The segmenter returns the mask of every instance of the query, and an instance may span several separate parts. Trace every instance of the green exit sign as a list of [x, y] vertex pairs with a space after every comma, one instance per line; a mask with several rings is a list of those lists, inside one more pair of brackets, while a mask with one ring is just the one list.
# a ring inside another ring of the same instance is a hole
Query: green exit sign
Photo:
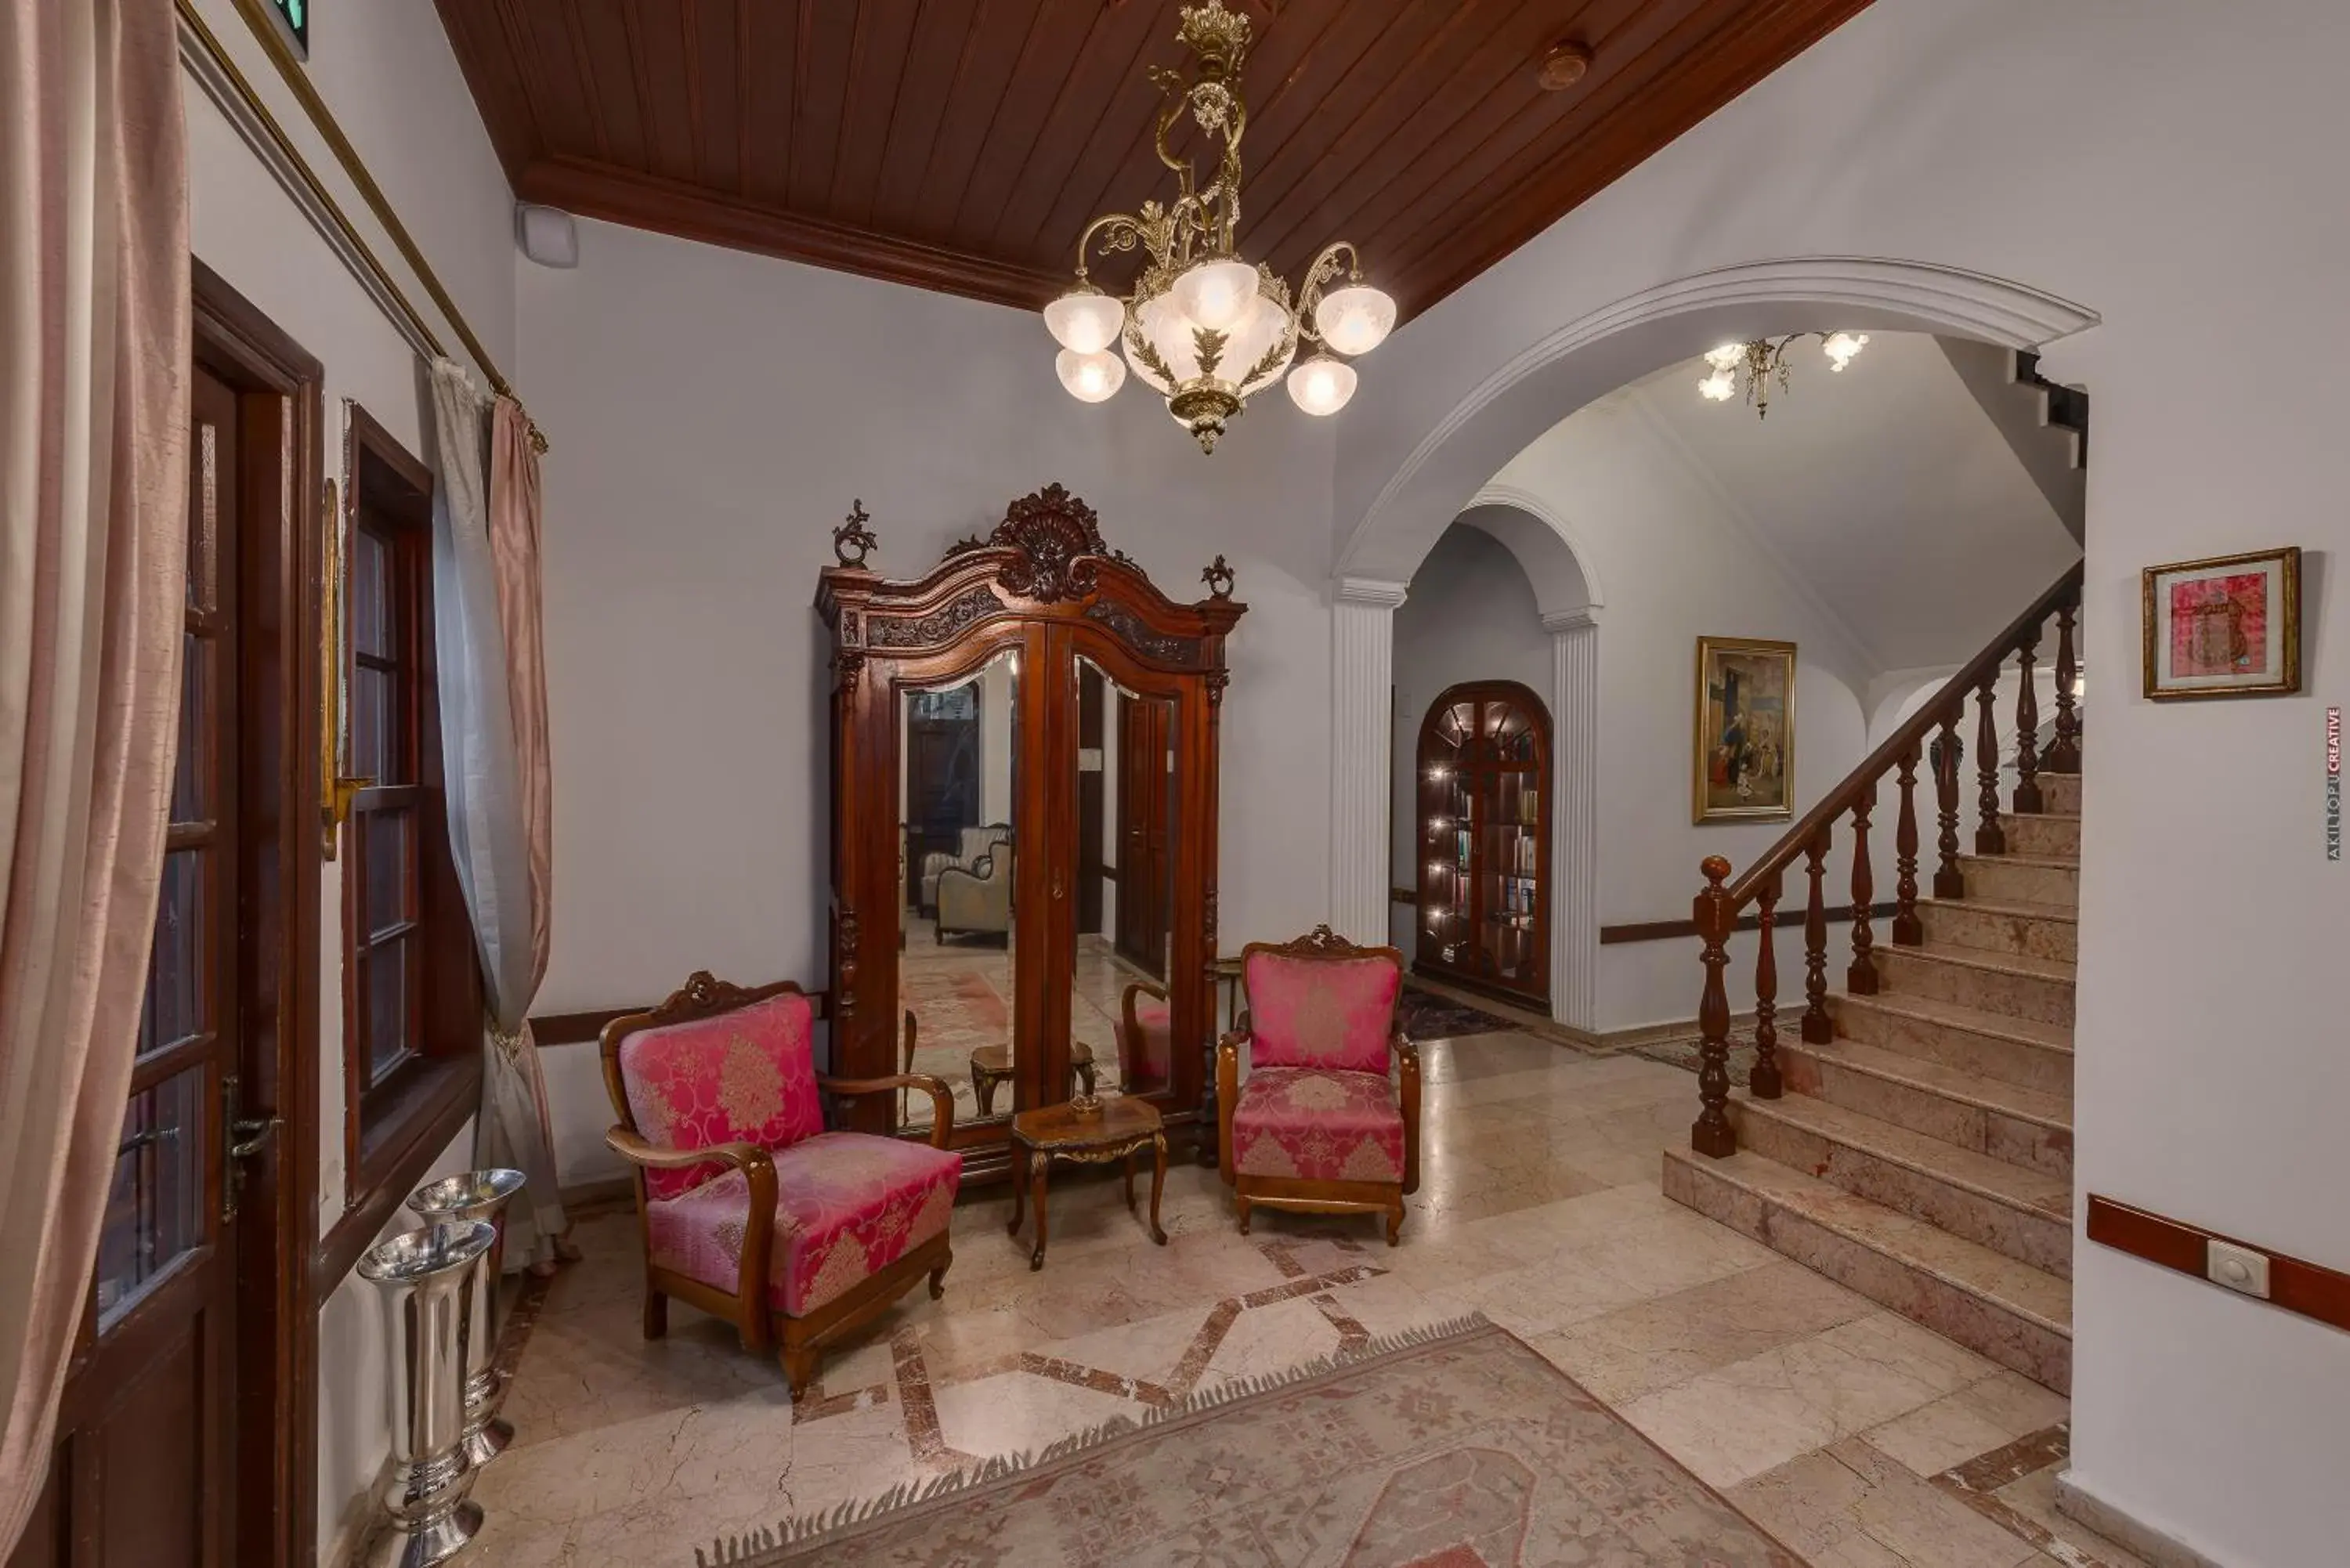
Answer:
[[308, 28], [311, 0], [265, 0], [267, 7], [276, 19], [297, 53], [307, 59], [308, 49]]

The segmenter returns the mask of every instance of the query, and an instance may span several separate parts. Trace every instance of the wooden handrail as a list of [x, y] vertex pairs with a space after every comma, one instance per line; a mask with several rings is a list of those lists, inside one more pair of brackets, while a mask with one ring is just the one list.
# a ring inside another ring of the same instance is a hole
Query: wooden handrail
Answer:
[[[2076, 598], [2084, 579], [2084, 564], [2075, 564], [1853, 770], [1844, 782], [1828, 793], [1767, 851], [1726, 888], [1733, 915], [1754, 898], [1766, 877], [1794, 864], [1816, 834], [1844, 815], [1889, 771], [1911, 744], [1924, 745], [1928, 732], [1939, 726], [1947, 713], [1962, 710], [1965, 697], [2015, 653], [2024, 638]], [[2070, 711], [2069, 691], [2064, 707]]]
[[[1799, 875], [1806, 889], [1803, 1042], [1825, 1044], [1835, 1038], [1826, 982], [1825, 864], [1835, 823], [1850, 816], [1852, 960], [1846, 972], [1847, 992], [1866, 996], [1878, 991], [1877, 941], [1869, 917], [1877, 882], [1870, 857], [1870, 831], [1880, 782], [1898, 770], [1893, 842], [1896, 895], [1889, 938], [1896, 948], [1922, 945], [1925, 925], [1918, 911], [1919, 828], [1915, 794], [1919, 763], [1931, 755], [1940, 867], [1932, 877], [1935, 898], [1963, 898], [1964, 876], [1958, 849], [1957, 731], [1970, 693], [1979, 703], [1977, 856], [2004, 854], [1995, 690], [2008, 659], [2016, 659], [2021, 680], [2015, 716], [2019, 738], [2012, 810], [2026, 816], [2044, 810], [2039, 775], [2079, 771], [2079, 728], [2068, 683], [2077, 670], [2074, 636], [2085, 572], [2076, 563], [1877, 747], [1733, 882], [1727, 859], [1709, 856], [1700, 867], [1706, 884], [1693, 900], [1691, 920], [1700, 940], [1704, 981], [1699, 1010], [1700, 1113], [1691, 1131], [1692, 1148], [1711, 1158], [1725, 1158], [1737, 1150], [1735, 1130], [1729, 1118], [1727, 945], [1743, 906], [1760, 900], [1762, 938], [1757, 951], [1755, 1060], [1747, 1086], [1757, 1098], [1775, 1099], [1784, 1091], [1777, 1054], [1777, 961], [1771, 933], [1789, 867], [1803, 860]], [[2058, 621], [2056, 740], [2041, 754], [2033, 674], [2044, 628], [2053, 616]], [[1934, 757], [1928, 737], [1936, 729], [1949, 744]]]

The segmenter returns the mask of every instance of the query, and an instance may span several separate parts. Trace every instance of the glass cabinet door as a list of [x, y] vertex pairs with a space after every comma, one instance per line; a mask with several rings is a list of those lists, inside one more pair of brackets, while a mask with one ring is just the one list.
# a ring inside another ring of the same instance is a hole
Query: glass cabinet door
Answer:
[[1080, 888], [1070, 927], [1070, 1092], [1158, 1094], [1171, 1087], [1169, 980], [1170, 976], [1180, 816], [1178, 703], [1133, 691], [1095, 660], [1078, 653], [1075, 659], [1077, 748], [1075, 753], [1076, 853], [1072, 857], [1080, 876], [1098, 877], [1098, 898]]

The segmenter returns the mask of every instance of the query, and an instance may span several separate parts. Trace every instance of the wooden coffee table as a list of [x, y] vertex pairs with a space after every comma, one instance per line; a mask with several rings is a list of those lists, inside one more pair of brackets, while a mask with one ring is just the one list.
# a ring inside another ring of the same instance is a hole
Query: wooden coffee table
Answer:
[[[1012, 1076], [1013, 1066], [1009, 1046], [995, 1045], [973, 1049], [968, 1060], [980, 1118], [992, 1116], [993, 1099], [998, 1086]], [[1069, 1092], [1074, 1095], [1076, 1085], [1081, 1081], [1088, 1096], [1096, 1092], [1097, 1075], [1091, 1046], [1082, 1042], [1072, 1042], [1070, 1062], [1072, 1076]]]
[[[1013, 1117], [1014, 1210], [1006, 1231], [1014, 1235], [1021, 1227], [1024, 1202], [1032, 1187], [1036, 1232], [1030, 1262], [1031, 1270], [1042, 1269], [1047, 1241], [1047, 1172], [1055, 1158], [1092, 1165], [1125, 1160], [1125, 1197], [1130, 1211], [1134, 1210], [1134, 1156], [1148, 1145], [1154, 1152], [1149, 1224], [1151, 1239], [1162, 1247], [1169, 1241], [1159, 1218], [1167, 1165], [1167, 1146], [1160, 1112], [1146, 1099], [1118, 1095], [1101, 1102], [1097, 1110], [1081, 1113], [1066, 1103], [1019, 1113]], [[1019, 1161], [1022, 1148], [1027, 1151], [1027, 1183], [1022, 1183]]]

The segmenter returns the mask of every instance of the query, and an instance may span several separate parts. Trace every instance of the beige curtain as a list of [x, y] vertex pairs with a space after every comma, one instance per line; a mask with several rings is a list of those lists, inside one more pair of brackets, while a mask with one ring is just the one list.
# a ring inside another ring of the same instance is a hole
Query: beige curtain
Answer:
[[14, 1549], [42, 1483], [69, 1352], [84, 1303], [125, 1103], [150, 950], [172, 766], [183, 589], [189, 279], [185, 143], [171, 0], [18, 0], [0, 15], [0, 1556]]
[[531, 1179], [524, 1200], [528, 1212], [509, 1225], [509, 1257], [520, 1255], [543, 1271], [559, 1256], [577, 1256], [568, 1246], [543, 1071], [527, 1019], [527, 1008], [546, 973], [550, 948], [551, 873], [551, 781], [541, 608], [541, 479], [528, 417], [513, 398], [499, 397], [493, 405], [487, 529], [515, 748], [515, 784], [525, 840], [529, 909], [529, 947], [511, 1025], [495, 1037], [484, 1086], [484, 1113], [479, 1125], [484, 1152], [525, 1170]]

